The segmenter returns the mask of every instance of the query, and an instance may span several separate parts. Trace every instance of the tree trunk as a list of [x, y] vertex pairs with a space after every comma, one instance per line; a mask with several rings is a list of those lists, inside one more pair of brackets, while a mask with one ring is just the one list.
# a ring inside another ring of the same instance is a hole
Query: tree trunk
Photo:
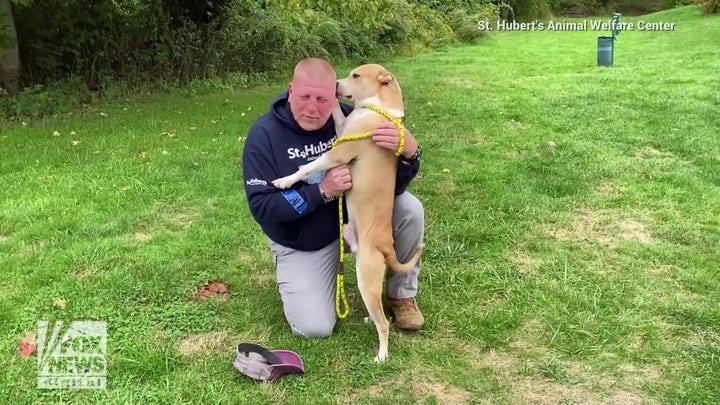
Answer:
[[21, 69], [17, 36], [11, 8], [10, 0], [0, 0], [0, 26], [7, 26], [9, 29], [9, 33], [11, 41], [11, 46], [7, 49], [0, 49], [0, 81], [5, 89], [11, 94], [17, 94], [20, 90], [20, 81]]

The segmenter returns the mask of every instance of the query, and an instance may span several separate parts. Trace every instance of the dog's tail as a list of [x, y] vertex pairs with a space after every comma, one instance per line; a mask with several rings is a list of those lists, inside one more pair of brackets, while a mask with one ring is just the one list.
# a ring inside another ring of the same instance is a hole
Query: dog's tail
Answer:
[[422, 243], [417, 249], [415, 253], [407, 263], [401, 263], [397, 260], [396, 253], [392, 246], [387, 250], [383, 252], [386, 262], [390, 268], [397, 272], [406, 273], [415, 267], [421, 256], [424, 245]]

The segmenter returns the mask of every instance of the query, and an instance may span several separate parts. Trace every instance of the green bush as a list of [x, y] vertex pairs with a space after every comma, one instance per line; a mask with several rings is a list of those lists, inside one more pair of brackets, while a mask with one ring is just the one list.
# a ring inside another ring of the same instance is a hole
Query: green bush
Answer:
[[479, 30], [477, 26], [477, 21], [495, 21], [500, 18], [499, 11], [499, 7], [493, 4], [487, 3], [473, 12], [463, 9], [456, 9], [447, 13], [445, 19], [452, 30], [456, 39], [463, 42], [470, 42], [487, 34], [487, 32]]
[[[3, 95], [0, 114], [37, 116], [62, 110], [62, 99], [71, 102], [79, 98], [108, 95], [117, 96], [140, 88], [185, 85], [201, 80], [211, 81], [222, 80], [243, 83], [283, 71], [303, 57], [320, 56], [336, 62], [347, 60], [375, 60], [381, 56], [399, 52], [415, 52], [444, 46], [454, 41], [471, 41], [484, 34], [477, 29], [476, 21], [497, 19], [503, 4], [495, 5], [488, 0], [284, 0], [270, 2], [263, 0], [215, 0], [211, 1], [181, 0], [38, 0], [15, 2], [13, 12], [18, 34], [25, 92], [16, 98]], [[75, 96], [62, 98], [63, 88]], [[0, 41], [7, 37], [0, 27]], [[74, 80], [63, 85], [70, 77]]]
[[255, 72], [266, 71], [285, 66], [289, 61], [302, 58], [306, 56], [322, 53], [322, 48], [320, 38], [314, 35], [282, 20], [277, 14], [264, 10], [253, 10], [239, 13], [233, 12], [225, 23], [214, 35], [210, 47], [214, 52], [211, 60], [216, 74], [226, 74], [232, 71]]
[[704, 14], [716, 14], [720, 13], [720, 0], [699, 0], [698, 3], [702, 5], [703, 9]]
[[663, 0], [662, 4], [662, 8], [665, 9], [680, 7], [695, 4], [695, 0]]
[[413, 7], [413, 30], [411, 34], [412, 39], [408, 44], [411, 50], [440, 47], [445, 45], [451, 42], [453, 33], [451, 28], [443, 19], [438, 12], [425, 5], [420, 4]]
[[10, 97], [4, 90], [0, 88], [0, 117], [7, 119], [13, 119], [21, 117], [38, 118], [48, 115], [67, 112], [74, 106], [91, 102], [94, 98], [93, 93], [89, 92], [84, 82], [78, 78], [74, 78], [65, 81], [52, 83], [48, 85], [38, 84], [29, 87], [15, 96]]

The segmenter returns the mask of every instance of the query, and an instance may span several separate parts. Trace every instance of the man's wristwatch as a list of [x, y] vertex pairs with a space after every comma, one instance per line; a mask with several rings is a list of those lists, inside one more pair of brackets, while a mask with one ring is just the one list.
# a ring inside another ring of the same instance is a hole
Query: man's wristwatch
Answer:
[[401, 154], [399, 158], [404, 162], [409, 163], [413, 163], [419, 159], [421, 155], [422, 151], [419, 145], [416, 150], [412, 156], [408, 158], [407, 158], [402, 155]]
[[326, 202], [330, 202], [336, 199], [336, 197], [330, 197], [328, 196], [320, 183], [318, 183], [318, 186], [323, 202], [328, 203]]

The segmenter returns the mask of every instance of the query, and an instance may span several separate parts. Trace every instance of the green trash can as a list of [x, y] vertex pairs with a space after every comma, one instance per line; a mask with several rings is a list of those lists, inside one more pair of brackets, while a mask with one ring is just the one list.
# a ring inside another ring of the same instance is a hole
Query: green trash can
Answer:
[[612, 66], [613, 62], [614, 44], [614, 37], [610, 36], [598, 36], [597, 53], [597, 64], [600, 66]]

